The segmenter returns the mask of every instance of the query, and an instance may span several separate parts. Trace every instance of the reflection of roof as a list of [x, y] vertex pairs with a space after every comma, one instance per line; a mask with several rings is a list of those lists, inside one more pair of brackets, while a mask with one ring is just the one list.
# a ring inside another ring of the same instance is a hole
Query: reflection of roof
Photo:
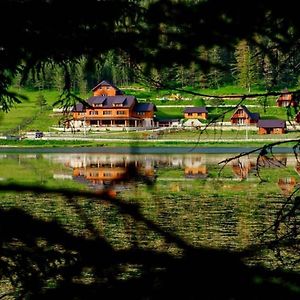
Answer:
[[184, 113], [206, 113], [208, 112], [206, 108], [204, 107], [187, 107], [186, 109], [185, 107]]
[[265, 156], [260, 156], [258, 159], [258, 166], [263, 167], [285, 167], [287, 163], [287, 159], [284, 157], [277, 157], [279, 158], [274, 157], [270, 157], [263, 155]]
[[199, 173], [197, 174], [185, 174], [185, 178], [194, 179], [199, 178], [199, 179], [203, 178], [203, 179], [208, 177], [208, 174], [206, 173]]
[[155, 111], [157, 110], [155, 105], [152, 103], [140, 103], [136, 104], [136, 105], [134, 109], [134, 111], [138, 112]]
[[259, 120], [257, 124], [257, 127], [270, 128], [286, 128], [286, 122], [282, 120]]

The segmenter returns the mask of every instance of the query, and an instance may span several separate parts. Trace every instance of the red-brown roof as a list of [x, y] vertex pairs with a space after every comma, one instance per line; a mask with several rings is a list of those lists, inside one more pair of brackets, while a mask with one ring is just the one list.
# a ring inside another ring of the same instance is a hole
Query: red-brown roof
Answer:
[[231, 119], [235, 118], [233, 116], [234, 116], [236, 112], [240, 109], [244, 110], [244, 112], [248, 115], [250, 119], [258, 121], [260, 118], [260, 114], [258, 113], [254, 113], [250, 112], [248, 108], [247, 107], [243, 105], [239, 105], [236, 110], [235, 110], [232, 117], [231, 118]]
[[280, 120], [259, 120], [257, 124], [257, 127], [264, 128], [286, 128], [286, 121]]
[[185, 107], [184, 113], [208, 113], [207, 109], [205, 108], [207, 107], [187, 107], [186, 109]]
[[94, 91], [100, 87], [101, 86], [110, 86], [114, 88], [117, 92], [118, 95], [120, 95], [124, 93], [117, 87], [109, 82], [105, 80], [102, 81], [95, 86], [92, 90], [93, 91]]

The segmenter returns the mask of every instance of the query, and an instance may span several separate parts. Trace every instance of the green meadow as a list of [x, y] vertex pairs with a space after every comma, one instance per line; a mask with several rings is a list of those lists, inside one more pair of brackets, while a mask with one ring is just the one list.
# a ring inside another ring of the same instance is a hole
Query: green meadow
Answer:
[[[24, 89], [14, 89], [13, 91], [27, 97], [27, 100], [22, 100], [21, 104], [16, 104], [11, 108], [9, 112], [0, 112], [0, 134], [4, 135], [15, 134], [21, 134], [25, 132], [38, 130], [45, 131], [53, 131], [52, 126], [57, 126], [64, 114], [53, 111], [54, 105], [55, 102], [59, 99], [60, 93], [52, 90], [44, 90], [40, 91]], [[168, 118], [175, 118], [182, 119], [185, 106], [207, 106], [209, 117], [208, 121], [217, 118], [221, 115], [224, 115], [224, 121], [229, 121], [235, 107], [224, 107], [224, 105], [235, 105], [239, 103], [240, 99], [225, 99], [222, 103], [218, 103], [213, 99], [203, 99], [199, 96], [191, 95], [187, 93], [168, 90], [156, 90], [144, 88], [138, 88], [134, 89], [127, 88], [123, 89], [126, 94], [135, 95], [140, 102], [149, 101], [157, 105], [157, 109], [156, 116], [161, 119]], [[270, 97], [267, 101], [268, 106], [264, 107], [259, 99], [246, 99], [242, 104], [249, 105], [254, 105], [257, 107], [249, 107], [250, 112], [259, 112], [262, 119], [287, 119], [287, 113], [286, 108], [281, 108], [275, 107], [276, 102], [276, 98]], [[226, 94], [241, 93], [246, 92], [241, 89], [231, 87], [227, 87], [216, 90], [205, 90], [193, 91], [205, 94], [216, 94], [221, 95]], [[37, 99], [41, 94], [46, 101], [46, 105], [40, 106]], [[92, 95], [76, 95], [84, 99]]]

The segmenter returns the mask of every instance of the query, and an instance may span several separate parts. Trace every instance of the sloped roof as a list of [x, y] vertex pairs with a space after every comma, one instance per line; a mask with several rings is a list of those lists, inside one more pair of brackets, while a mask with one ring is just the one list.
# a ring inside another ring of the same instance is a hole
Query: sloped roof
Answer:
[[97, 89], [101, 86], [110, 86], [114, 88], [118, 93], [119, 94], [123, 94], [123, 92], [117, 87], [109, 82], [105, 80], [104, 80], [99, 83], [93, 88], [92, 87], [92, 91], [95, 91]]
[[[102, 104], [101, 108], [128, 108], [132, 107], [135, 103], [136, 102], [136, 98], [134, 96], [130, 96], [118, 95], [116, 96], [94, 96], [90, 97], [87, 101], [86, 100], [87, 104], [85, 107], [82, 103], [77, 103], [73, 108], [72, 112], [81, 112], [83, 111], [90, 106], [92, 107], [93, 105], [98, 104]], [[124, 104], [121, 106], [113, 106], [116, 104]]]
[[243, 109], [245, 113], [249, 116], [250, 119], [258, 121], [260, 117], [260, 114], [258, 113], [254, 113], [250, 112], [248, 108], [244, 105], [239, 105], [234, 112], [231, 118], [232, 119], [235, 114], [239, 109]]
[[258, 113], [251, 113], [251, 119], [258, 121], [259, 121], [260, 117], [260, 114]]
[[284, 93], [286, 94], [281, 94], [276, 101], [278, 102], [281, 101], [290, 101], [294, 100], [294, 95], [290, 93]]
[[83, 105], [83, 103], [78, 103], [73, 107], [72, 111], [75, 112], [81, 112], [85, 111], [86, 107], [88, 107], [88, 105]]
[[123, 104], [123, 106], [121, 107], [128, 108], [135, 104], [136, 98], [133, 96], [118, 95], [116, 96], [96, 96], [90, 97], [87, 101], [89, 105], [93, 106], [93, 104], [102, 104], [102, 107], [105, 108], [120, 108], [120, 106], [114, 106], [114, 104]]
[[76, 104], [73, 108], [72, 111], [77, 112], [83, 111], [83, 104], [81, 103]]
[[184, 109], [184, 113], [208, 113], [208, 112], [206, 108], [207, 107], [188, 107]]
[[134, 111], [138, 112], [155, 111], [157, 110], [155, 105], [152, 103], [137, 103], [134, 109]]
[[268, 128], [286, 128], [286, 121], [280, 120], [259, 120], [257, 124], [257, 127]]

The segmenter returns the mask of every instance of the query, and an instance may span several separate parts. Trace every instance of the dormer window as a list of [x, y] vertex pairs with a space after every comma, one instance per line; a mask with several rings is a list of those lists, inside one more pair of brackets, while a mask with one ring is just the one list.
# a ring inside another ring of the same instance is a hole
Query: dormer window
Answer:
[[114, 103], [113, 106], [122, 107], [123, 105], [123, 103]]

